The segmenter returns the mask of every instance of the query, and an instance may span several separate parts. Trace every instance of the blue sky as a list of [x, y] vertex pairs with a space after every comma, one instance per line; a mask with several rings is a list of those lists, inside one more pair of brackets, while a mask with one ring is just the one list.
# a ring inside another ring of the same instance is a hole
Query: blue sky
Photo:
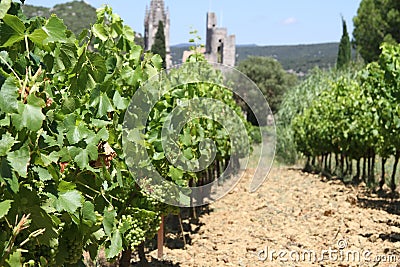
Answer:
[[[339, 42], [342, 33], [341, 14], [346, 19], [350, 35], [353, 30], [352, 18], [356, 15], [360, 0], [240, 0], [164, 0], [170, 10], [171, 18], [171, 44], [185, 43], [191, 38], [189, 33], [191, 28], [197, 29], [204, 43], [205, 41], [206, 13], [210, 10], [217, 14], [219, 26], [227, 27], [229, 34], [235, 34], [239, 44], [277, 45], [296, 44], [305, 44], [329, 42]], [[151, 0], [85, 0], [94, 7], [99, 7], [105, 3], [110, 4], [117, 13], [136, 31], [143, 32], [143, 22], [146, 4], [148, 6]], [[26, 0], [26, 4], [50, 7], [58, 3], [68, 2], [64, 0]]]

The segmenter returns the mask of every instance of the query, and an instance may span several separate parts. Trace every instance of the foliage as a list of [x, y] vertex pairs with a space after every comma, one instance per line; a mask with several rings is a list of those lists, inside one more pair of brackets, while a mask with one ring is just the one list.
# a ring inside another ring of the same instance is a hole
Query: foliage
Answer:
[[[144, 54], [142, 48], [134, 43], [134, 33], [108, 5], [98, 10], [96, 23], [87, 31], [76, 37], [55, 14], [49, 18], [37, 17], [28, 20], [18, 12], [18, 6], [10, 3], [1, 6], [0, 32], [0, 223], [2, 231], [0, 237], [1, 266], [17, 266], [34, 260], [38, 266], [81, 265], [82, 251], [87, 250], [92, 258], [96, 257], [99, 248], [104, 247], [107, 259], [115, 259], [121, 251], [136, 247], [145, 240], [154, 236], [158, 228], [161, 216], [177, 210], [161, 203], [138, 187], [126, 163], [122, 147], [123, 123], [129, 102], [136, 90], [161, 69], [160, 55]], [[171, 108], [183, 99], [201, 95], [215, 97], [225, 102], [240, 114], [240, 108], [236, 106], [231, 95], [217, 86], [204, 84], [197, 85], [189, 84], [182, 88], [177, 88], [165, 96], [155, 107], [145, 130], [147, 153], [153, 156], [147, 164], [155, 166], [161, 174], [180, 185], [186, 185], [197, 177], [166, 164], [165, 155], [159, 148], [159, 135], [161, 126]], [[179, 136], [186, 157], [197, 156], [200, 152], [198, 142], [204, 135], [215, 140], [219, 159], [224, 159], [234, 152], [231, 147], [243, 153], [242, 143], [230, 145], [231, 140], [219, 123], [208, 120], [195, 121], [185, 126]], [[221, 74], [210, 68], [210, 78], [221, 79]], [[192, 56], [191, 61], [203, 60]], [[94, 43], [94, 51], [88, 49]]]
[[342, 21], [343, 33], [340, 42], [339, 46], [337, 62], [337, 68], [340, 69], [346, 66], [348, 66], [351, 60], [351, 47], [349, 35], [347, 29], [346, 21], [342, 17]]
[[[163, 206], [140, 192], [125, 165], [122, 153], [120, 128], [128, 102], [135, 90], [146, 77], [154, 75], [160, 66], [159, 56], [141, 58], [142, 49], [133, 42], [133, 32], [108, 6], [98, 11], [96, 24], [91, 28], [90, 38], [83, 34], [77, 40], [56, 15], [46, 19], [39, 17], [28, 20], [7, 13], [0, 22], [1, 70], [1, 133], [2, 137], [0, 191], [2, 201], [11, 201], [11, 206], [2, 221], [4, 226], [1, 238], [0, 251], [4, 251], [4, 242], [9, 239], [13, 231], [8, 225], [14, 225], [17, 215], [31, 214], [32, 222], [22, 236], [41, 246], [47, 246], [58, 252], [54, 255], [43, 257], [40, 264], [44, 267], [54, 258], [58, 266], [68, 262], [76, 264], [82, 256], [82, 249], [88, 250], [94, 258], [99, 247], [104, 245], [108, 259], [116, 257], [123, 248], [132, 245], [125, 242], [124, 233], [130, 229], [116, 230], [127, 208], [133, 206], [138, 209], [154, 211], [157, 218], [163, 213]], [[36, 254], [21, 253], [27, 244], [16, 242], [12, 254], [19, 253], [19, 262], [31, 260]], [[144, 228], [134, 230], [144, 232], [148, 238], [158, 229], [148, 223]], [[33, 238], [31, 233], [44, 228], [43, 234]], [[88, 46], [93, 41], [97, 52], [88, 51]], [[145, 219], [148, 213], [141, 213], [141, 219]]]
[[325, 84], [329, 83], [333, 78], [334, 80], [337, 75], [334, 70], [328, 71], [323, 71], [315, 67], [309, 74], [306, 79], [293, 88], [292, 88], [284, 95], [283, 100], [276, 115], [277, 135], [278, 138], [276, 154], [278, 160], [287, 164], [294, 164], [298, 158], [296, 146], [293, 137], [292, 120], [310, 106], [326, 88]]
[[[262, 92], [267, 100], [273, 113], [276, 112], [284, 94], [290, 87], [295, 85], [297, 79], [293, 74], [289, 74], [284, 71], [280, 63], [276, 60], [272, 58], [262, 57], [250, 57], [246, 60], [240, 62], [237, 68], [254, 82]], [[251, 110], [245, 107], [248, 117], [246, 118], [256, 126], [257, 122]]]
[[400, 27], [400, 3], [396, 0], [362, 0], [356, 15], [353, 20], [354, 24], [354, 29], [353, 33], [354, 39], [354, 43], [358, 51], [366, 62], [369, 63], [378, 59], [381, 52], [380, 45], [384, 42], [388, 42], [394, 44], [400, 42], [400, 34], [398, 30]]
[[155, 54], [156, 54], [160, 55], [163, 61], [163, 66], [165, 69], [166, 65], [166, 50], [165, 35], [165, 31], [163, 22], [160, 20], [158, 24], [158, 26], [154, 41], [154, 43], [151, 48], [151, 51]]
[[[342, 176], [347, 172], [351, 173], [350, 161], [357, 160], [357, 174], [352, 178], [358, 181], [360, 177], [360, 160], [364, 160], [363, 180], [370, 184], [375, 184], [373, 169], [376, 155], [380, 156], [383, 160], [383, 168], [387, 158], [394, 156], [395, 162], [392, 175], [392, 179], [390, 183], [392, 190], [395, 190], [395, 174], [400, 155], [400, 144], [397, 137], [400, 131], [399, 84], [400, 69], [398, 64], [400, 60], [400, 45], [392, 46], [387, 44], [382, 46], [382, 52], [379, 62], [370, 64], [354, 76], [342, 75], [335, 80], [320, 85], [326, 88], [312, 103], [292, 120], [292, 130], [297, 149], [307, 157], [322, 157], [322, 161], [327, 162], [328, 155], [340, 155], [339, 170], [338, 174]], [[383, 171], [380, 183], [381, 189], [385, 181], [385, 171]], [[348, 163], [345, 170], [344, 162]]]

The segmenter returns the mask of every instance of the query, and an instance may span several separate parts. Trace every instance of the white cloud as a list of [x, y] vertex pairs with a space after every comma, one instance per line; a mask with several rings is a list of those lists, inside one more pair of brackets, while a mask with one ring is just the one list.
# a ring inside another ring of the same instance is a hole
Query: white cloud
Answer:
[[289, 17], [282, 21], [282, 24], [286, 25], [290, 25], [294, 24], [298, 22], [296, 18], [292, 17]]

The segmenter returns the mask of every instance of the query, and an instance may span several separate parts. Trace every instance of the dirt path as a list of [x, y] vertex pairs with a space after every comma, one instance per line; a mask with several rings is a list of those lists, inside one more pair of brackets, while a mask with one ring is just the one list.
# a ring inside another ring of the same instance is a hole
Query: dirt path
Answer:
[[[190, 233], [191, 243], [185, 249], [173, 249], [165, 248], [165, 261], [158, 266], [292, 266], [397, 266], [394, 260], [400, 261], [400, 220], [399, 216], [400, 204], [394, 201], [369, 194], [362, 188], [355, 188], [343, 185], [339, 180], [327, 181], [316, 175], [311, 175], [283, 167], [273, 169], [268, 179], [256, 193], [250, 194], [247, 189], [251, 173], [247, 172], [244, 179], [232, 193], [211, 205], [212, 212], [201, 216], [200, 221], [202, 225], [197, 233]], [[156, 258], [156, 250], [149, 254]]]

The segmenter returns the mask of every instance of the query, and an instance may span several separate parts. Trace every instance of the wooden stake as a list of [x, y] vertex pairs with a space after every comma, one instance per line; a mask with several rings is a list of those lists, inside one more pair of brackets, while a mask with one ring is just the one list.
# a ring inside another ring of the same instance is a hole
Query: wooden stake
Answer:
[[184, 244], [184, 249], [186, 249], [187, 242], [186, 241], [185, 235], [182, 222], [181, 214], [178, 214], [179, 221], [182, 235]]
[[163, 252], [164, 238], [164, 216], [161, 216], [161, 221], [160, 228], [158, 232], [157, 239], [158, 257], [159, 260], [162, 260], [163, 256]]

